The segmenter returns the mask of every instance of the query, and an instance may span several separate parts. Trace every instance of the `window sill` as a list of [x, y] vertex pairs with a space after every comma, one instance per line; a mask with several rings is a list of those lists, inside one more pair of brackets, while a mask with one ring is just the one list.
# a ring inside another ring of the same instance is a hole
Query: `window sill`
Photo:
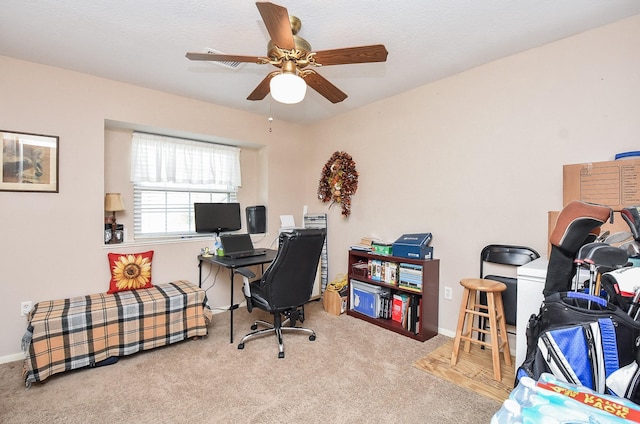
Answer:
[[202, 244], [202, 242], [208, 243], [214, 239], [214, 236], [189, 236], [165, 238], [159, 238], [131, 240], [127, 240], [122, 243], [108, 244], [104, 244], [103, 247], [107, 250], [122, 249], [122, 248], [150, 246], [165, 245], [187, 243], [194, 243], [196, 242]]

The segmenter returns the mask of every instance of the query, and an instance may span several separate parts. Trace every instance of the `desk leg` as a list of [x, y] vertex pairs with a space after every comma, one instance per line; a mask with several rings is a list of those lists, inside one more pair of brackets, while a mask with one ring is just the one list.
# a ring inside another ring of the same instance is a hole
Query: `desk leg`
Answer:
[[230, 272], [230, 343], [233, 343], [233, 315], [235, 307], [234, 302], [234, 273], [235, 275], [234, 269], [231, 269]]
[[202, 260], [199, 260], [198, 269], [199, 267], [199, 288], [202, 288]]

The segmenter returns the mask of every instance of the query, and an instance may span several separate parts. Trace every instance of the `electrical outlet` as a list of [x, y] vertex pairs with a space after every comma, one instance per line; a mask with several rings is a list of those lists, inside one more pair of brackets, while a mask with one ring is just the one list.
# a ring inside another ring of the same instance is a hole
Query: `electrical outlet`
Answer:
[[452, 300], [452, 288], [450, 287], [445, 287], [444, 290], [444, 295], [445, 299], [450, 300]]
[[25, 316], [31, 311], [32, 307], [32, 302], [30, 301], [23, 301], [25, 302], [21, 302], [20, 308], [21, 314], [20, 312], [20, 316]]

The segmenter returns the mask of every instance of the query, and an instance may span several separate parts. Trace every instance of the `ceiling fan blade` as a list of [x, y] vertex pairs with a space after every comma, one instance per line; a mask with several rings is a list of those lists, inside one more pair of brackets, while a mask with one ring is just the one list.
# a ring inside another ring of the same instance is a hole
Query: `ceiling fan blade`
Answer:
[[256, 2], [256, 5], [260, 13], [273, 43], [283, 49], [292, 50], [295, 46], [287, 9], [284, 7], [267, 2]]
[[381, 62], [385, 62], [387, 58], [388, 53], [384, 45], [380, 44], [376, 45], [363, 46], [346, 48], [327, 50], [315, 52], [315, 59], [317, 63], [323, 66], [331, 65], [360, 63]]
[[334, 104], [345, 100], [348, 96], [334, 85], [326, 79], [314, 71], [310, 70], [307, 70], [301, 75], [307, 84], [316, 91]]
[[260, 64], [265, 62], [259, 57], [255, 56], [227, 55], [228, 54], [204, 53], [188, 52], [186, 55], [187, 58], [191, 60], [210, 61], [235, 62], [260, 63]]
[[247, 98], [247, 100], [263, 100], [270, 91], [270, 81], [272, 77], [280, 73], [280, 71], [275, 71], [270, 73], [264, 78]]

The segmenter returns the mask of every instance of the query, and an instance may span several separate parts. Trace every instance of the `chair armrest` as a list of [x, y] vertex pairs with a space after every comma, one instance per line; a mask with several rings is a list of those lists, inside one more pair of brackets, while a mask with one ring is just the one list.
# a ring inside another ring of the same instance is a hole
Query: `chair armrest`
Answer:
[[248, 268], [244, 267], [242, 268], [238, 268], [235, 272], [241, 275], [243, 279], [243, 293], [245, 297], [247, 304], [247, 308], [250, 313], [252, 310], [252, 306], [250, 285], [251, 279], [255, 278], [257, 275]]
[[256, 274], [246, 267], [242, 267], [235, 270], [235, 272], [241, 275], [246, 278], [251, 279], [255, 278], [256, 276]]

